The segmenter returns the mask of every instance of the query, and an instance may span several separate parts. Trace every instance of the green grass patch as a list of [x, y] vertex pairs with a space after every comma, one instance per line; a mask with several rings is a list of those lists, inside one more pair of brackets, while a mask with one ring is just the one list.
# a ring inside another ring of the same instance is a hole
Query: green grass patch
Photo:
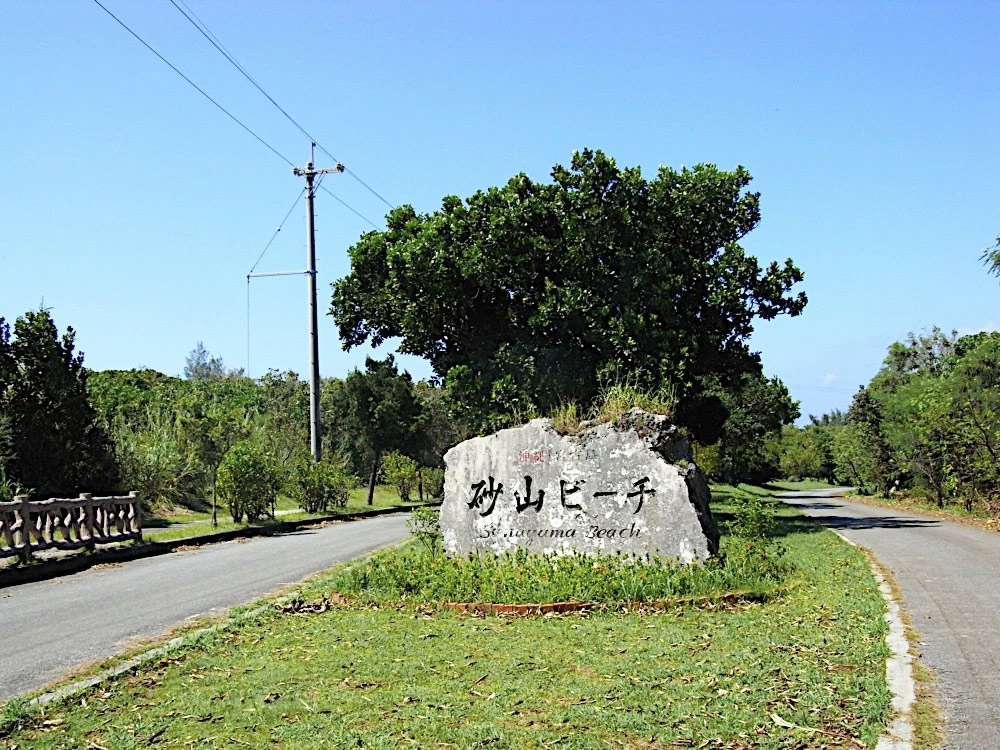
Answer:
[[[170, 541], [199, 537], [221, 532], [254, 527], [263, 528], [272, 527], [279, 523], [358, 513], [366, 510], [398, 507], [403, 508], [417, 507], [422, 503], [413, 497], [410, 501], [402, 501], [394, 488], [377, 485], [372, 505], [367, 505], [367, 488], [357, 488], [350, 491], [346, 507], [332, 508], [325, 513], [313, 514], [302, 512], [280, 514], [275, 519], [265, 518], [251, 524], [233, 522], [225, 505], [218, 508], [218, 527], [211, 526], [211, 513], [176, 513], [144, 519], [144, 540], [149, 541]], [[297, 508], [297, 503], [281, 496], [276, 504], [277, 510], [289, 510]], [[426, 502], [433, 502], [426, 495]]]
[[[228, 630], [209, 635], [136, 673], [112, 681], [68, 704], [54, 705], [27, 721], [17, 705], [3, 743], [33, 748], [100, 747], [117, 750], [149, 746], [169, 747], [396, 748], [401, 746], [471, 748], [808, 748], [873, 746], [887, 714], [883, 603], [863, 555], [791, 509], [778, 505], [773, 533], [784, 547], [792, 587], [764, 600], [643, 610], [613, 605], [585, 614], [514, 618], [463, 615], [420, 603], [402, 604], [373, 593], [352, 604], [339, 604], [316, 614], [292, 614], [276, 605]], [[363, 562], [340, 568], [303, 586], [296, 595], [312, 602], [328, 596], [371, 563]], [[736, 506], [720, 503], [717, 512], [724, 531], [738, 522]]]

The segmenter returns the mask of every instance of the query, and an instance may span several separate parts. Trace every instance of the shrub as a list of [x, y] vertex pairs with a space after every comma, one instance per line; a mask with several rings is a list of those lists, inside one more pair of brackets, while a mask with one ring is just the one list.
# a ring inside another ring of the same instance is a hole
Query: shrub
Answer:
[[330, 508], [342, 508], [346, 506], [349, 491], [353, 485], [353, 480], [343, 468], [326, 461], [314, 462], [308, 458], [302, 458], [296, 465], [289, 484], [290, 493], [305, 511], [312, 513], [324, 512]]
[[727, 563], [734, 566], [754, 567], [764, 569], [772, 568], [776, 570], [782, 567], [780, 560], [784, 553], [784, 547], [774, 542], [772, 536], [776, 526], [773, 507], [764, 497], [738, 490], [730, 498], [733, 508], [733, 518], [729, 526], [732, 537], [726, 553]]
[[722, 465], [721, 458], [721, 447], [719, 442], [707, 445], [696, 442], [692, 442], [693, 459], [695, 463], [702, 471], [706, 477], [711, 480], [716, 480], [720, 478]]
[[417, 465], [414, 460], [399, 453], [394, 452], [388, 454], [384, 457], [382, 470], [386, 482], [396, 488], [401, 500], [406, 501], [410, 500], [410, 492], [417, 482]]
[[442, 535], [440, 527], [440, 515], [438, 510], [424, 507], [417, 507], [412, 513], [407, 525], [413, 537], [431, 553], [436, 553], [441, 549]]
[[110, 430], [123, 489], [138, 491], [146, 504], [153, 508], [160, 506], [194, 505], [204, 488], [205, 478], [193, 453], [183, 450], [178, 424], [168, 409], [148, 409], [142, 425], [129, 425], [122, 419], [114, 419]]
[[249, 523], [254, 523], [267, 513], [275, 501], [281, 482], [280, 473], [270, 455], [251, 443], [244, 442], [236, 445], [227, 453], [220, 466], [218, 476], [218, 495], [228, 504], [232, 518], [237, 523], [242, 522], [244, 515]]
[[423, 484], [425, 492], [435, 499], [442, 497], [444, 493], [445, 471], [440, 468], [426, 468], [422, 470]]

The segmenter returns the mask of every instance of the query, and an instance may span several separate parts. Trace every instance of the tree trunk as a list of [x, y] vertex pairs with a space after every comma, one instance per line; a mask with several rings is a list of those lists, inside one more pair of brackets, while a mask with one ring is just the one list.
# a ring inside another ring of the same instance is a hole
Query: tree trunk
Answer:
[[418, 468], [417, 472], [418, 482], [418, 494], [421, 504], [424, 500], [424, 494], [422, 480], [422, 469]]
[[217, 478], [217, 470], [213, 470], [212, 504], [212, 523], [213, 527], [218, 527], [217, 518], [216, 480]]
[[372, 465], [369, 484], [369, 488], [367, 502], [368, 505], [373, 505], [373, 500], [377, 477], [377, 474], [380, 462], [380, 456], [376, 455]]

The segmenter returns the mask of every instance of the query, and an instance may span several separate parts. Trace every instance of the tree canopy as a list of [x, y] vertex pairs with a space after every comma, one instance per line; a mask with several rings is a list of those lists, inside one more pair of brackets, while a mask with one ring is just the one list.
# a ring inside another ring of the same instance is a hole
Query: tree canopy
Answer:
[[366, 233], [350, 250], [351, 273], [334, 285], [331, 309], [346, 347], [398, 337], [400, 351], [425, 357], [475, 424], [496, 426], [499, 413], [546, 411], [564, 401], [590, 402], [604, 383], [625, 375], [637, 385], [654, 390], [669, 382], [683, 399], [696, 398], [708, 374], [735, 385], [745, 373], [760, 372], [759, 358], [745, 345], [755, 319], [799, 314], [807, 302], [804, 294], [790, 291], [803, 275], [789, 260], [763, 268], [738, 243], [760, 221], [759, 194], [745, 191], [751, 177], [742, 166], [728, 172], [706, 164], [678, 171], [664, 166], [648, 181], [637, 167], [621, 169], [599, 150], [574, 153], [570, 167], [555, 166], [551, 183], [538, 183], [521, 173], [504, 185], [477, 192], [464, 201], [448, 195], [437, 212], [422, 215], [406, 204], [389, 213], [386, 231]]

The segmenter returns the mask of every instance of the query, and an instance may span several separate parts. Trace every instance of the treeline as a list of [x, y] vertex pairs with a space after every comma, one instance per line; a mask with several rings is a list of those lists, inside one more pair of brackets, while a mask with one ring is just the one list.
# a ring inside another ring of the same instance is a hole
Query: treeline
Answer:
[[49, 314], [41, 310], [20, 317], [12, 330], [0, 320], [0, 500], [23, 492], [38, 497], [137, 490], [151, 506], [183, 505], [202, 508], [215, 495], [228, 506], [234, 518], [253, 520], [272, 510], [278, 493], [297, 499], [306, 510], [316, 511], [345, 502], [347, 490], [362, 481], [369, 484], [369, 503], [377, 480], [392, 482], [403, 498], [415, 493], [439, 496], [443, 488], [442, 452], [465, 437], [441, 390], [398, 371], [393, 358], [367, 361], [365, 370], [321, 382], [324, 462], [314, 465], [309, 452], [309, 385], [292, 372], [271, 372], [259, 379], [246, 378], [241, 371], [229, 371], [200, 344], [188, 357], [184, 380], [150, 370], [90, 372], [83, 367], [83, 356], [74, 352], [74, 333], [70, 328], [61, 339]]
[[927, 336], [910, 335], [906, 341], [892, 344], [880, 372], [855, 395], [847, 414], [834, 413], [803, 429], [787, 428], [781, 443], [781, 468], [786, 475], [817, 477], [859, 486], [887, 497], [896, 490], [909, 490], [933, 500], [939, 506], [958, 500], [969, 510], [978, 502], [996, 513], [1000, 494], [1000, 333], [982, 333], [962, 337], [935, 329]]

